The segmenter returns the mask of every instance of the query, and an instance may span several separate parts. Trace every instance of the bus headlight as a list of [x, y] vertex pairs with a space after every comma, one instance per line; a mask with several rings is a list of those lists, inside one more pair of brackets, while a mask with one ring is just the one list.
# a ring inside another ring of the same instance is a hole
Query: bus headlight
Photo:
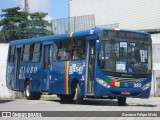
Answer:
[[96, 81], [103, 86], [107, 88], [110, 88], [110, 85], [103, 80], [98, 78], [96, 78]]
[[150, 86], [151, 88], [151, 83], [150, 82], [146, 84], [142, 87], [142, 90], [145, 90], [149, 88]]

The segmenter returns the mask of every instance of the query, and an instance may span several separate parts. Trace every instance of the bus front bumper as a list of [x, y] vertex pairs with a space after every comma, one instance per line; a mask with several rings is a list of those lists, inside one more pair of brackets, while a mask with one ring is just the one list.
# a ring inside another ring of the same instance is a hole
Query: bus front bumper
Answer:
[[106, 96], [121, 97], [125, 97], [140, 98], [149, 98], [150, 94], [151, 87], [148, 87], [148, 88], [144, 90], [141, 88], [128, 88], [112, 87], [106, 88], [103, 86], [99, 85], [95, 91], [95, 96]]

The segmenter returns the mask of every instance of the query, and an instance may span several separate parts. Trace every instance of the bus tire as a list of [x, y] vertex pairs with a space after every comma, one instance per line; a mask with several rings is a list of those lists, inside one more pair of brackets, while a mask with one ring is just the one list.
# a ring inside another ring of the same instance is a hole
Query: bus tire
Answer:
[[34, 100], [34, 93], [30, 91], [30, 84], [28, 80], [25, 85], [25, 96], [27, 100]]
[[125, 106], [126, 104], [126, 97], [119, 97], [117, 98], [118, 100], [118, 105], [121, 106]]
[[34, 100], [40, 100], [41, 96], [41, 93], [34, 93]]
[[60, 101], [67, 102], [73, 101], [75, 94], [71, 94], [73, 95], [56, 95], [62, 100]]
[[83, 102], [83, 96], [81, 96], [81, 92], [79, 84], [77, 84], [76, 95], [76, 104], [82, 104]]

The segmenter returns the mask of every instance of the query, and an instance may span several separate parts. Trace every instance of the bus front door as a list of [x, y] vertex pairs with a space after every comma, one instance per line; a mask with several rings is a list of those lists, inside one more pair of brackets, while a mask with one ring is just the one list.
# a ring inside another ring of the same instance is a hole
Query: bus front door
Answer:
[[41, 87], [42, 91], [47, 91], [45, 92], [49, 91], [49, 81], [50, 77], [49, 72], [50, 74], [50, 69], [51, 55], [51, 51], [52, 45], [44, 45], [43, 52], [43, 63], [42, 78], [42, 82]]
[[87, 62], [87, 71], [86, 69], [87, 73], [86, 73], [88, 77], [87, 78], [86, 84], [87, 90], [86, 88], [87, 92], [86, 90], [87, 93], [85, 94], [89, 95], [93, 95], [94, 93], [94, 75], [95, 61], [95, 41], [89, 41], [88, 43], [88, 47]]
[[18, 90], [19, 89], [18, 84], [19, 76], [20, 64], [21, 52], [21, 48], [16, 48], [15, 55], [15, 70], [14, 75], [15, 73], [14, 78], [14, 90]]

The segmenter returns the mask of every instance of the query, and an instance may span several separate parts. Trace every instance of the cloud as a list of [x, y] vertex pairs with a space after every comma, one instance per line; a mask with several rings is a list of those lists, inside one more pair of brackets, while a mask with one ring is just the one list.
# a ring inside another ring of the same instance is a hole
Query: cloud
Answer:
[[[47, 13], [49, 9], [49, 8], [51, 5], [51, 0], [28, 0], [29, 10], [30, 13], [37, 12], [46, 12]], [[24, 9], [24, 0], [15, 0], [19, 6], [23, 9]]]
[[[48, 13], [49, 8], [51, 5], [51, 0], [28, 0], [29, 4], [29, 12], [33, 13], [34, 12], [43, 12]], [[47, 15], [44, 19], [48, 21], [51, 21], [52, 19], [53, 18], [49, 15]]]
[[[43, 12], [48, 13], [48, 11], [51, 5], [51, 0], [28, 0], [29, 10], [30, 13], [39, 12]], [[18, 5], [19, 6], [20, 6], [23, 11], [25, 7], [24, 6], [24, 0], [15, 0]], [[52, 17], [48, 15], [44, 18], [44, 19], [48, 21], [51, 21], [52, 19]]]
[[32, 12], [48, 12], [49, 8], [51, 4], [51, 2], [50, 4], [51, 0], [29, 0], [29, 11]]
[[48, 15], [43, 19], [47, 21], [51, 21], [52, 19], [53, 18], [49, 15]]

